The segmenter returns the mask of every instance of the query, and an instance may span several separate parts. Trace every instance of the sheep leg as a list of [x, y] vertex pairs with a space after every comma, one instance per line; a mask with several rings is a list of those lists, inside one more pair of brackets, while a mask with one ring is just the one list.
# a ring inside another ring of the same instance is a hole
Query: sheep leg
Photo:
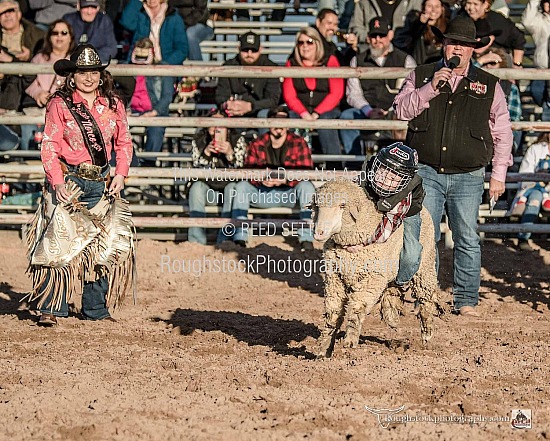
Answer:
[[[348, 319], [345, 339], [344, 340], [344, 348], [354, 348], [358, 346], [361, 333], [362, 325], [366, 315], [369, 314], [372, 309], [380, 299], [382, 288], [379, 290], [373, 290], [372, 288], [368, 290], [360, 289], [352, 291], [348, 307]], [[384, 280], [384, 287], [386, 282]]]
[[318, 345], [317, 358], [328, 358], [331, 356], [335, 341], [337, 331], [339, 330], [343, 322], [345, 314], [345, 309], [347, 302], [346, 288], [337, 274], [332, 275], [327, 275], [325, 282], [325, 308], [324, 319], [325, 323], [318, 341]]
[[381, 304], [381, 313], [382, 319], [390, 328], [395, 329], [398, 327], [400, 318], [403, 312], [404, 292], [397, 286], [393, 285], [385, 289], [382, 295]]

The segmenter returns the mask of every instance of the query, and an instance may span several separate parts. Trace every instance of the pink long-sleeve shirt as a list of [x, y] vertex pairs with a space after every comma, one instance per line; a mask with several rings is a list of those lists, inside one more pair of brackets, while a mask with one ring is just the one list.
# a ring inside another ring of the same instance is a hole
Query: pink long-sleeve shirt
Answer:
[[[66, 78], [54, 74], [45, 73], [41, 74], [38, 74], [33, 82], [26, 88], [25, 92], [35, 100], [37, 99], [39, 93], [45, 91], [49, 93], [55, 92], [64, 82]], [[40, 64], [52, 64], [61, 59], [68, 58], [66, 57], [62, 57], [52, 53], [49, 59], [46, 59], [45, 54], [39, 53], [32, 58], [31, 63]]]
[[[93, 163], [85, 144], [82, 132], [63, 99], [55, 96], [47, 105], [44, 135], [41, 150], [41, 158], [48, 182], [53, 186], [64, 182], [63, 173], [61, 168], [60, 159], [71, 165], [77, 165], [84, 162]], [[109, 109], [107, 100], [103, 97], [97, 96], [91, 108], [76, 90], [72, 98], [74, 103], [83, 102], [93, 116], [103, 136], [107, 152], [107, 157], [110, 161], [112, 146], [115, 150], [117, 160], [115, 173], [127, 177], [129, 171], [133, 150], [125, 109], [121, 101], [117, 102], [116, 111]]]
[[[492, 178], [505, 183], [507, 168], [513, 164], [512, 150], [513, 144], [513, 138], [509, 114], [505, 96], [501, 86], [497, 82], [489, 117], [489, 126], [493, 140], [494, 148], [492, 163]], [[409, 74], [405, 80], [399, 93], [394, 100], [395, 113], [398, 119], [408, 121], [413, 119], [430, 106], [429, 101], [439, 95], [440, 89], [434, 91], [430, 81], [416, 90], [415, 84], [416, 78], [414, 69]], [[449, 84], [454, 93], [465, 75], [458, 75], [453, 70]], [[468, 72], [469, 67], [464, 71]]]

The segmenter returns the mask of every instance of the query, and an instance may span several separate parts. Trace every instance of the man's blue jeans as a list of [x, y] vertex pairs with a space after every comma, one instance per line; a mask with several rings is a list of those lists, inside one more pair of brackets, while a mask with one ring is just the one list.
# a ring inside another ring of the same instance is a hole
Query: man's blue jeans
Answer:
[[[292, 208], [298, 205], [300, 208], [300, 220], [311, 219], [311, 210], [305, 207], [310, 203], [315, 192], [315, 188], [311, 182], [307, 181], [301, 181], [295, 187], [273, 188], [263, 186], [256, 187], [247, 181], [243, 181], [236, 184], [236, 193], [233, 201], [232, 218], [247, 220], [248, 211], [250, 207], [266, 208], [279, 207], [287, 207]], [[311, 228], [299, 228], [297, 234], [300, 242], [313, 242], [313, 237]], [[236, 227], [233, 239], [235, 241], [240, 240], [247, 241], [248, 237], [248, 229], [240, 227]]]
[[[521, 224], [533, 224], [538, 217], [541, 207], [543, 196], [543, 192], [540, 190], [534, 190], [536, 189], [530, 191], [527, 200], [526, 204], [525, 209], [521, 218]], [[525, 233], [518, 233], [518, 238], [522, 240], [527, 240], [531, 237], [531, 233], [527, 232]]]
[[[477, 230], [477, 222], [483, 191], [484, 175], [485, 169], [480, 169], [469, 173], [453, 174], [439, 174], [432, 168], [424, 165], [420, 165], [418, 174], [423, 178], [423, 185], [426, 195], [423, 204], [431, 215], [434, 225], [436, 245], [441, 237], [440, 223], [445, 209], [453, 235], [454, 247], [453, 266], [454, 264], [453, 280], [454, 309], [458, 310], [464, 306], [474, 306], [478, 305], [480, 284], [481, 258], [480, 240]], [[409, 248], [410, 253], [400, 265], [397, 282], [407, 282], [407, 277], [412, 276], [418, 267], [406, 268], [408, 262], [414, 264], [420, 260], [419, 252], [422, 248], [414, 244], [415, 238], [419, 238], [420, 226], [420, 215], [405, 219], [405, 244], [412, 244]]]
[[[109, 312], [106, 306], [106, 295], [108, 288], [108, 277], [103, 277], [93, 282], [84, 282], [82, 301], [82, 313], [87, 319], [94, 320], [100, 320], [110, 316]], [[87, 208], [91, 209], [100, 201], [105, 189], [105, 183], [101, 182], [86, 180], [73, 176], [68, 176], [65, 180], [72, 180], [83, 189], [83, 193], [79, 199], [82, 202], [87, 203]], [[51, 297], [47, 298], [40, 310], [41, 313], [52, 314], [56, 316], [64, 317], [68, 316], [68, 306], [66, 298], [66, 293], [63, 293], [63, 299], [60, 309], [56, 310], [52, 310]], [[108, 170], [105, 174], [110, 172]]]
[[[321, 147], [322, 153], [328, 155], [341, 155], [340, 141], [337, 130], [327, 129], [319, 129], [317, 130]], [[336, 108], [332, 110], [324, 113], [319, 116], [319, 119], [338, 119], [340, 116], [340, 110]], [[300, 116], [295, 112], [292, 111], [288, 113], [290, 118], [300, 118]]]
[[[361, 155], [360, 133], [360, 129], [340, 129], [339, 131], [341, 140], [343, 145], [344, 153], [346, 154]], [[339, 119], [350, 120], [362, 120], [367, 119], [366, 115], [359, 109], [354, 108], [350, 108], [343, 111]]]
[[[228, 182], [223, 191], [223, 192], [212, 189], [206, 181], [195, 181], [190, 188], [188, 197], [190, 217], [195, 218], [202, 218], [206, 217], [205, 208], [208, 205], [217, 205], [223, 197], [221, 218], [227, 218], [231, 217], [232, 202], [232, 198], [235, 194], [236, 182]], [[188, 230], [188, 241], [203, 244], [207, 244], [207, 239], [205, 229], [200, 227], [190, 227]], [[224, 234], [224, 230], [220, 229], [217, 240], [218, 243], [231, 238]]]
[[200, 47], [200, 42], [211, 39], [214, 35], [214, 30], [210, 27], [202, 23], [197, 23], [197, 24], [186, 28], [186, 32], [188, 41], [189, 49], [188, 59], [194, 61], [203, 61], [202, 53]]

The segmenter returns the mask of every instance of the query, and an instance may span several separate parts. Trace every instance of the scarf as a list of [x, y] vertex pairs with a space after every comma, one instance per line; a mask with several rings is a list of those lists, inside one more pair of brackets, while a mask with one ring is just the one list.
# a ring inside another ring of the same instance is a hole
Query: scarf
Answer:
[[165, 2], [160, 5], [158, 13], [154, 16], [150, 8], [144, 3], [144, 8], [146, 12], [150, 19], [150, 32], [149, 37], [153, 43], [155, 59], [155, 63], [159, 63], [162, 59], [162, 55], [160, 45], [160, 30], [165, 18], [168, 7], [167, 3]]
[[366, 244], [379, 243], [385, 243], [391, 235], [402, 223], [411, 205], [412, 199], [412, 193], [409, 193], [406, 198], [405, 198], [396, 205], [389, 211], [385, 213], [380, 223]]

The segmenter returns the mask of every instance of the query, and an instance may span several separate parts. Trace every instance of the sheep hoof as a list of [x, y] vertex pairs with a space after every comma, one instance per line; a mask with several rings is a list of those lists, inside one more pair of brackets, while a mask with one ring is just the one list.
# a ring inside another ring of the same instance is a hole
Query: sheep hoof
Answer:
[[343, 343], [344, 348], [351, 349], [358, 347], [359, 343], [359, 336], [346, 336]]

